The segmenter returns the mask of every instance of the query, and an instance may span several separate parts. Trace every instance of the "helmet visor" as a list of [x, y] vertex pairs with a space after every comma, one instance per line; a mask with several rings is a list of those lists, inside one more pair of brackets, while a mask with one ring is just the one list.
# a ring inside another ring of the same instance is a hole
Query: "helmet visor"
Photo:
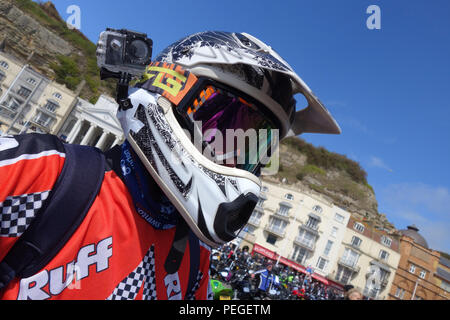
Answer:
[[194, 143], [199, 149], [198, 140], [195, 136], [201, 134], [201, 147], [203, 154], [215, 162], [225, 166], [238, 168], [256, 174], [261, 165], [265, 165], [270, 157], [271, 146], [279, 141], [274, 141], [278, 133], [273, 130], [279, 130], [267, 114], [263, 112], [265, 108], [257, 102], [236, 91], [225, 87], [212, 84], [204, 84], [200, 89], [191, 103], [184, 107], [184, 117], [193, 124]]

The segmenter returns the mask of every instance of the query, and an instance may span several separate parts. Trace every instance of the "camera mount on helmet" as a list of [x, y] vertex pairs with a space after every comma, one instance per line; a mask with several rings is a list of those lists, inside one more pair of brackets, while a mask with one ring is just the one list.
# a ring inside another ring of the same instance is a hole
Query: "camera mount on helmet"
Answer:
[[132, 107], [131, 102], [128, 96], [129, 83], [130, 83], [133, 76], [126, 72], [112, 72], [107, 69], [103, 67], [100, 70], [100, 79], [103, 80], [111, 78], [118, 80], [116, 90], [116, 102], [118, 103], [121, 110], [126, 110]]
[[96, 56], [97, 54], [97, 63], [100, 68], [100, 76], [101, 80], [112, 78], [118, 80], [117, 85], [117, 95], [116, 100], [123, 111], [131, 108], [131, 103], [128, 97], [128, 90], [129, 84], [132, 78], [140, 75], [144, 72], [145, 68], [151, 61], [153, 42], [146, 34], [124, 29], [118, 30], [107, 28], [107, 30], [101, 33], [97, 45]]

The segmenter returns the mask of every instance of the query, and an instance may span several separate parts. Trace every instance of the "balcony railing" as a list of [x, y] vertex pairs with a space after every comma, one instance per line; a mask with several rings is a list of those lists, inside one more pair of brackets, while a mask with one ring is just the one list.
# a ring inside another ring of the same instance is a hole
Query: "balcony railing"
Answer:
[[53, 118], [55, 118], [56, 110], [57, 109], [53, 110], [52, 110], [48, 108], [47, 107], [46, 105], [42, 106], [43, 105], [38, 105], [38, 109], [48, 115]]
[[40, 125], [41, 126], [45, 128], [48, 128], [50, 126], [50, 122], [35, 118], [31, 121], [33, 122]]
[[52, 124], [46, 123], [46, 122], [39, 119], [34, 119], [30, 120], [30, 124], [31, 123], [38, 126], [39, 128], [43, 130], [43, 131], [48, 133], [50, 131]]
[[18, 109], [19, 109], [20, 105], [16, 105], [13, 107], [12, 108], [12, 104], [8, 104], [7, 102], [3, 102], [0, 106], [0, 107], [5, 109], [11, 112], [13, 112], [17, 113]]
[[258, 201], [256, 205], [256, 209], [257, 208], [263, 209], [264, 207], [264, 202]]
[[276, 226], [270, 224], [265, 226], [265, 230], [276, 235], [281, 236], [279, 237], [284, 237], [285, 235], [285, 230], [284, 228], [280, 228]]
[[360, 266], [357, 265], [355, 261], [341, 257], [338, 263], [341, 265], [350, 269], [354, 272], [358, 273], [360, 270]]
[[280, 213], [279, 211], [276, 211], [271, 215], [277, 218], [281, 219], [285, 221], [289, 221], [289, 213], [288, 215]]
[[313, 241], [307, 240], [299, 236], [297, 236], [294, 241], [297, 244], [311, 251], [314, 251], [315, 247], [315, 242]]
[[259, 220], [261, 219], [255, 219], [257, 218], [250, 217], [250, 220], [249, 218], [248, 223], [256, 227], [259, 227], [261, 221]]
[[318, 226], [309, 225], [307, 224], [302, 224], [304, 225], [300, 225], [300, 229], [301, 228], [305, 230], [309, 231], [317, 235], [318, 235]]
[[0, 117], [2, 117], [8, 120], [8, 121], [14, 119], [14, 118], [17, 114], [17, 112], [12, 111], [6, 107], [2, 106], [0, 106]]

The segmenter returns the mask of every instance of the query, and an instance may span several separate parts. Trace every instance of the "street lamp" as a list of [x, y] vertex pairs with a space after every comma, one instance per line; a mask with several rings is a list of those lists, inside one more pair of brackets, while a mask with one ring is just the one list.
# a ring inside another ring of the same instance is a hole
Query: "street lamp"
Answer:
[[411, 296], [411, 300], [414, 300], [416, 293], [417, 288], [420, 281], [419, 277], [416, 281], [412, 297]]

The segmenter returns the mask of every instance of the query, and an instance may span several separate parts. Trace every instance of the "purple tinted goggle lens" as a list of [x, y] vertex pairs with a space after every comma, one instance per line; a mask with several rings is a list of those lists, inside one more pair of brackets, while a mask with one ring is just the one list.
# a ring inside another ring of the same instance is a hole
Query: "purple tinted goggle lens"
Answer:
[[186, 109], [190, 120], [194, 122], [197, 128], [202, 133], [203, 146], [206, 144], [210, 153], [206, 155], [212, 158], [215, 162], [225, 166], [234, 167], [253, 173], [258, 169], [262, 159], [267, 158], [273, 138], [272, 130], [275, 129], [268, 117], [254, 104], [232, 93], [208, 84], [200, 93], [191, 105]]

